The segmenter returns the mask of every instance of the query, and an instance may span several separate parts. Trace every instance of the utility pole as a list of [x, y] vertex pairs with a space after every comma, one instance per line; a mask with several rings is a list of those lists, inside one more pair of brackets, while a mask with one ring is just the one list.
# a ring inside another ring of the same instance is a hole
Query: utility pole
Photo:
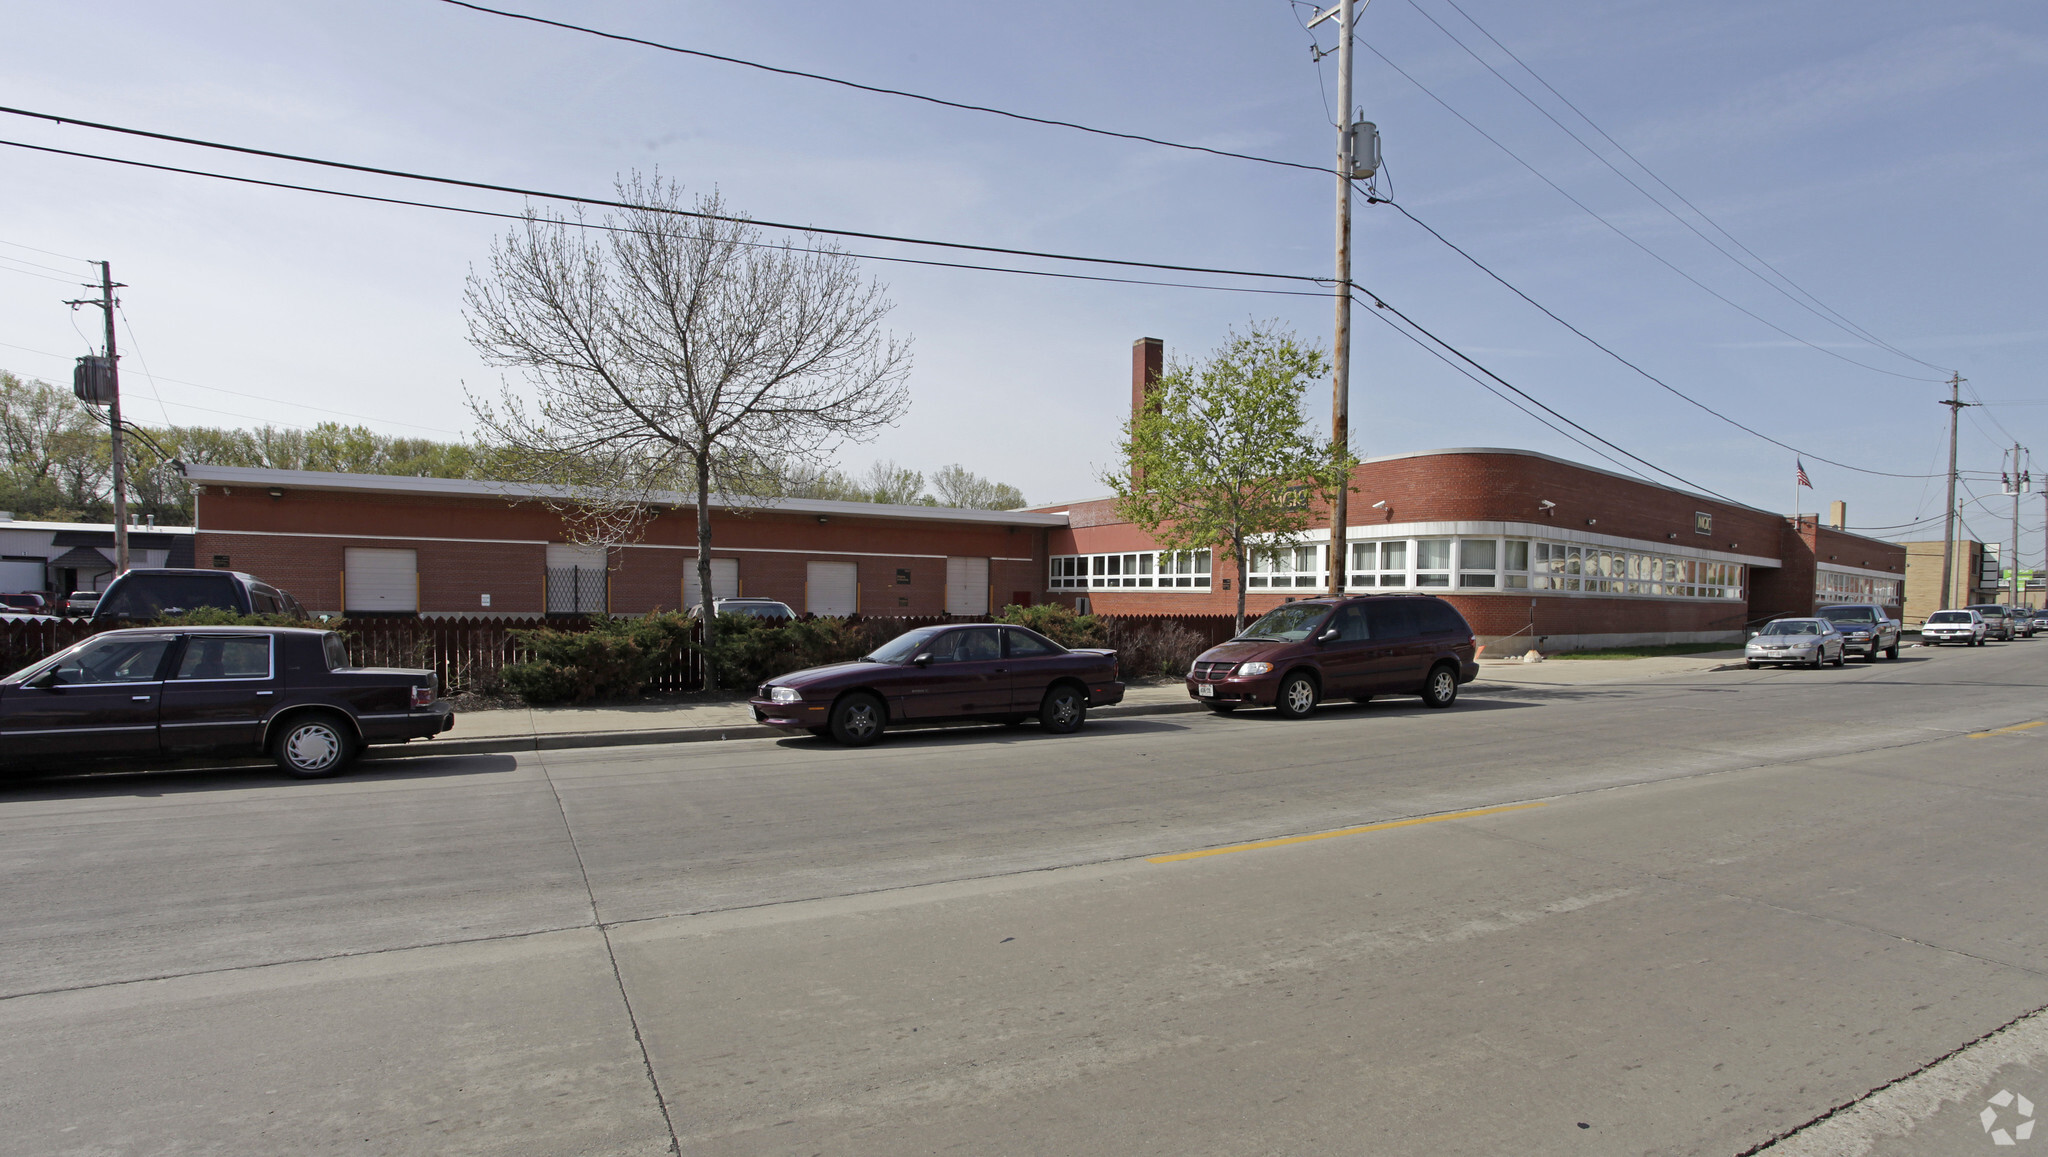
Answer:
[[2021, 463], [2023, 447], [2016, 442], [2012, 451], [2012, 465], [2007, 490], [2013, 497], [2012, 533], [2011, 544], [2007, 552], [2011, 570], [2010, 605], [2017, 607], [2020, 603], [2020, 594], [2022, 585], [2019, 546], [2020, 500], [2030, 485], [2030, 472], [2023, 469]]
[[[101, 261], [100, 298], [66, 301], [70, 306], [93, 305], [102, 308], [104, 314], [105, 352], [105, 378], [111, 443], [113, 512], [117, 576], [130, 568], [125, 464], [119, 399], [114, 290], [124, 286], [111, 280], [110, 262]], [[87, 399], [91, 405], [95, 399]]]
[[[1352, 180], [1359, 175], [1357, 131], [1362, 127], [1372, 133], [1372, 126], [1355, 124], [1352, 105], [1353, 71], [1352, 41], [1355, 15], [1371, 1], [1339, 0], [1338, 4], [1322, 12], [1308, 23], [1309, 28], [1334, 17], [1338, 23], [1338, 118], [1336, 204], [1335, 319], [1333, 366], [1332, 446], [1340, 461], [1348, 459], [1349, 386], [1351, 345], [1351, 218]], [[1350, 475], [1347, 468], [1334, 497], [1330, 518], [1329, 594], [1341, 595], [1348, 584], [1348, 499]]]
[[1937, 609], [1946, 609], [1952, 606], [1952, 585], [1954, 565], [1955, 533], [1957, 518], [1956, 500], [1957, 480], [1957, 432], [1959, 410], [1977, 404], [1961, 402], [1959, 392], [1963, 379], [1956, 373], [1952, 373], [1951, 384], [1952, 398], [1938, 403], [1950, 408], [1950, 419], [1947, 492], [1944, 526], [1944, 541], [1940, 605]]

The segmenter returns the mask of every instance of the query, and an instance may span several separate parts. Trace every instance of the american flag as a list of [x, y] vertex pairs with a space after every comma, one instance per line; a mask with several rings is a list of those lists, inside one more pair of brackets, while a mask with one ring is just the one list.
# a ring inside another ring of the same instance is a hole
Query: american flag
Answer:
[[1797, 486], [1812, 488], [1812, 483], [1800, 460], [1795, 459]]

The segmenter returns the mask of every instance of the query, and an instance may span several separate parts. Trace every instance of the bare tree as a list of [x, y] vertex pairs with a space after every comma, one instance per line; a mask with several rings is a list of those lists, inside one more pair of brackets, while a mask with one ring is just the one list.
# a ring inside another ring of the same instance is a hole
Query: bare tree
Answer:
[[932, 486], [941, 505], [966, 508], [1000, 510], [1018, 509], [1026, 504], [1024, 494], [1013, 486], [984, 478], [957, 464], [942, 467], [932, 475]]
[[[667, 494], [679, 491], [696, 497], [699, 586], [709, 604], [712, 497], [741, 500], [777, 492], [786, 485], [781, 464], [818, 462], [844, 442], [865, 440], [899, 418], [907, 406], [908, 345], [881, 328], [890, 306], [879, 283], [863, 282], [852, 259], [823, 238], [771, 241], [713, 194], [686, 204], [678, 184], [635, 174], [617, 184], [621, 208], [595, 225], [530, 208], [525, 221], [493, 246], [489, 273], [469, 276], [465, 298], [470, 340], [493, 365], [522, 370], [539, 395], [532, 406], [507, 386], [496, 402], [470, 397], [480, 433], [512, 480], [553, 487], [551, 502], [585, 541], [615, 543], [636, 534]], [[716, 617], [702, 617], [708, 655]], [[716, 675], [706, 663], [706, 686], [716, 686]]]

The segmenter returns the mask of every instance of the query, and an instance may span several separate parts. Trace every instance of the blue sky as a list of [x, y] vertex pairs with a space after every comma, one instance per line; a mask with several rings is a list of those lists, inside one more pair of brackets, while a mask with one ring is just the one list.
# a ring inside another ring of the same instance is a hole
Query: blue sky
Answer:
[[[1940, 480], [1873, 477], [1816, 460], [1919, 476], [1942, 470], [1946, 370], [1968, 378], [1962, 466], [1996, 474], [2001, 445], [2043, 441], [2043, 189], [2048, 187], [2048, 11], [2017, 3], [1681, 4], [1590, 0], [1563, 7], [1457, 0], [1471, 17], [1671, 186], [1800, 288], [1779, 293], [1629, 186], [1430, 22], [1432, 16], [1648, 188], [1653, 185], [1445, 0], [1375, 0], [1360, 18], [1361, 49], [1357, 101], [1380, 126], [1393, 198], [1535, 299], [1652, 374], [1736, 419], [1811, 451], [1803, 509], [1845, 498], [1852, 526], [1884, 527], [1940, 513]], [[346, 5], [8, 3], [0, 4], [10, 63], [0, 103], [156, 130], [520, 186], [604, 195], [618, 171], [653, 168], [766, 219], [1139, 260], [1326, 276], [1331, 266], [1333, 180], [1323, 175], [1078, 134], [785, 78], [414, 0]], [[60, 305], [77, 257], [113, 260], [133, 333], [125, 393], [141, 421], [222, 424], [359, 420], [388, 432], [457, 437], [470, 428], [462, 392], [498, 386], [464, 339], [459, 295], [501, 223], [0, 150], [0, 367], [60, 381], [97, 323]], [[1336, 61], [1311, 63], [1303, 8], [1278, 0], [1239, 3], [763, 5], [506, 0], [503, 6], [714, 52], [1163, 138], [1317, 164], [1331, 153]], [[1157, 335], [1173, 356], [1198, 356], [1250, 318], [1272, 318], [1328, 345], [1328, 299], [1105, 284], [875, 264], [917, 353], [909, 417], [840, 459], [850, 469], [882, 456], [925, 469], [958, 461], [1048, 502], [1100, 493], [1127, 395], [1130, 341]], [[1741, 502], [1788, 510], [1794, 455], [1715, 420], [1591, 348], [1384, 205], [1358, 210], [1356, 279], [1517, 386], [1630, 452]], [[1473, 445], [1521, 446], [1606, 466], [1360, 312], [1353, 387], [1354, 446], [1366, 454]], [[0, 116], [1, 139], [515, 212], [518, 199], [335, 174]], [[1863, 341], [1792, 299], [1801, 291], [1934, 369]], [[2005, 539], [2011, 504], [1994, 497], [1968, 515], [1978, 537]], [[1445, 108], [1448, 104], [1587, 207], [1582, 209]], [[2029, 501], [2022, 549], [2039, 558], [2043, 505]], [[1734, 245], [1660, 189], [1666, 203], [1726, 248]]]

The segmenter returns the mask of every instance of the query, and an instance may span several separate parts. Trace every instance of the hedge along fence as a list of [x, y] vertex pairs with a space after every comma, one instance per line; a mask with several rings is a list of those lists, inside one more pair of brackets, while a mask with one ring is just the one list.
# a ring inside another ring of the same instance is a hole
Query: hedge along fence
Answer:
[[[513, 632], [546, 629], [562, 632], [589, 631], [592, 620], [581, 616], [538, 618], [487, 617], [355, 619], [323, 624], [342, 633], [352, 662], [361, 665], [432, 670], [444, 693], [501, 691], [503, 668], [533, 659], [535, 650]], [[1094, 616], [1105, 637], [1097, 644], [1118, 648], [1125, 678], [1183, 673], [1196, 653], [1230, 636], [1235, 622], [1229, 615]], [[0, 621], [0, 673], [15, 671], [111, 626], [73, 619]], [[695, 649], [680, 643], [671, 647], [646, 689], [652, 691], [693, 691], [702, 685], [702, 660]], [[917, 627], [991, 620], [982, 617], [853, 618], [874, 646]]]

